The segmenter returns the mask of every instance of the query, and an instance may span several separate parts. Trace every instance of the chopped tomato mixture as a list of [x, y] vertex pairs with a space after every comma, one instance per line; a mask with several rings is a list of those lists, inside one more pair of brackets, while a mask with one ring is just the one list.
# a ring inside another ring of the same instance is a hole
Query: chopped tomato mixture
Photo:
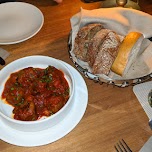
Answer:
[[59, 111], [65, 104], [69, 98], [69, 87], [68, 83], [65, 78], [63, 72], [59, 70], [52, 66], [49, 66], [45, 69], [36, 68], [30, 67], [26, 68], [19, 71], [11, 74], [5, 85], [4, 90], [2, 94], [2, 99], [6, 100], [6, 102], [14, 107], [13, 111], [14, 117], [14, 119], [25, 121], [33, 121], [39, 119], [43, 116], [49, 116]]

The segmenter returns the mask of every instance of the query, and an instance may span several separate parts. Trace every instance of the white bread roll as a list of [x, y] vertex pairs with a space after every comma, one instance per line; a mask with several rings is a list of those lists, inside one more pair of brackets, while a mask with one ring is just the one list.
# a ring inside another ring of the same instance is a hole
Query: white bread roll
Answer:
[[135, 61], [138, 55], [139, 53], [140, 55], [140, 50], [141, 44], [144, 38], [142, 34], [138, 32], [131, 32], [127, 35], [126, 36], [123, 41], [119, 47], [118, 52], [118, 54], [113, 63], [111, 67], [111, 70], [115, 73], [121, 76], [125, 76], [131, 66]]

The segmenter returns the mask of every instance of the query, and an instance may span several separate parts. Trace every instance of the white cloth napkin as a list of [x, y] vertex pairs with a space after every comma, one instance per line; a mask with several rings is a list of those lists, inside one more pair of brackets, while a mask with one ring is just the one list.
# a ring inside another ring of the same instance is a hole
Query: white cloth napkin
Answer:
[[[75, 15], [71, 18], [72, 38], [72, 48], [71, 52], [70, 52], [73, 59], [75, 61], [84, 68], [90, 69], [88, 66], [88, 64], [81, 61], [77, 59], [72, 51], [73, 51], [74, 41], [78, 31], [80, 28], [89, 23], [102, 23], [104, 27], [112, 30], [116, 32], [121, 35], [125, 35], [130, 32], [133, 31], [137, 31], [143, 34], [145, 39], [144, 40], [142, 44], [141, 51], [140, 49], [141, 54], [136, 61], [129, 70], [128, 75], [124, 78], [127, 79], [132, 79], [144, 76], [150, 74], [152, 71], [152, 43], [147, 39], [145, 38], [149, 38], [152, 37], [152, 16], [146, 13], [137, 10], [117, 7], [118, 8], [103, 8], [92, 10], [86, 10], [81, 8], [80, 12]], [[104, 75], [100, 75], [100, 76], [109, 80], [120, 79], [125, 79], [111, 72], [110, 76], [106, 77]]]
[[151, 136], [148, 140], [140, 150], [139, 152], [152, 152], [152, 138]]

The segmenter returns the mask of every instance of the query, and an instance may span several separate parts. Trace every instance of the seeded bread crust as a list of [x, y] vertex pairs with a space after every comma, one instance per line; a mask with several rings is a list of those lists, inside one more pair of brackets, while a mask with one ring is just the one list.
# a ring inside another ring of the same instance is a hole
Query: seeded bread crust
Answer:
[[106, 37], [111, 30], [105, 29], [101, 29], [101, 30], [97, 32], [90, 42], [89, 45], [87, 55], [87, 60], [90, 66], [92, 67], [95, 61], [97, 55], [99, 51], [99, 48], [105, 40], [106, 38]]
[[107, 34], [107, 35], [105, 39], [102, 44], [103, 45], [100, 45], [98, 54], [97, 55], [94, 63], [92, 69], [93, 74], [103, 74], [108, 75], [110, 71], [110, 69], [118, 53], [118, 47], [120, 46], [121, 42], [120, 38], [115, 32], [111, 31]]
[[96, 24], [89, 24], [83, 27], [79, 30], [77, 35], [75, 39], [74, 50], [73, 49], [75, 56], [79, 59], [80, 59], [84, 61], [87, 61], [87, 55], [89, 43], [92, 38], [93, 38], [95, 34], [103, 28], [102, 24], [98, 23], [94, 23]]

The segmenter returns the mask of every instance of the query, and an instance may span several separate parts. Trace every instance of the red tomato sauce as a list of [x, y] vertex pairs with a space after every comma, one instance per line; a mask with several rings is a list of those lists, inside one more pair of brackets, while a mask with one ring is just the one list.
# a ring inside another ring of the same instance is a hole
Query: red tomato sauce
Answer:
[[57, 112], [64, 106], [69, 98], [69, 86], [67, 81], [64, 76], [64, 73], [61, 71], [52, 66], [49, 66], [45, 69], [36, 68], [30, 67], [26, 68], [19, 71], [11, 74], [4, 87], [4, 90], [2, 94], [2, 99], [6, 100], [6, 102], [14, 107], [13, 111], [14, 119], [25, 121], [33, 121], [39, 119], [43, 116], [49, 116], [56, 113]]

